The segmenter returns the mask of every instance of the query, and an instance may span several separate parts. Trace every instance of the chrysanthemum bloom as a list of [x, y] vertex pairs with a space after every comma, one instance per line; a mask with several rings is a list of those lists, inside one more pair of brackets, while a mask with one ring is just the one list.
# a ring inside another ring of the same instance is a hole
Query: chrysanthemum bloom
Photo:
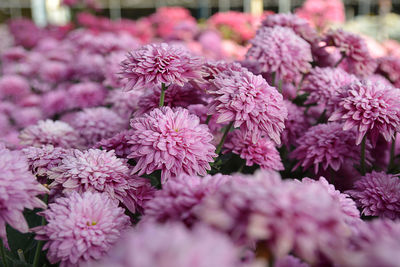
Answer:
[[[326, 124], [319, 124], [308, 129], [303, 136], [298, 139], [296, 149], [291, 152], [290, 157], [298, 160], [299, 161], [294, 168], [302, 166], [304, 170], [313, 167], [315, 173], [317, 174], [320, 168], [327, 170], [330, 166], [334, 171], [338, 171], [343, 164], [349, 164], [358, 162], [360, 158], [360, 147], [355, 145], [356, 135], [355, 131], [343, 131], [343, 125], [339, 123], [330, 123]], [[366, 159], [370, 161], [371, 157], [367, 150]]]
[[117, 89], [109, 92], [104, 104], [111, 105], [111, 109], [117, 113], [117, 114], [123, 118], [129, 119], [132, 115], [138, 108], [138, 103], [140, 98], [144, 92], [142, 91], [131, 91], [127, 92], [121, 89]]
[[43, 95], [41, 103], [41, 107], [44, 113], [49, 116], [52, 116], [56, 114], [59, 114], [66, 111], [72, 107], [71, 99], [70, 99], [66, 90], [59, 88], [61, 89], [53, 90], [49, 92], [48, 92]]
[[50, 85], [54, 85], [62, 82], [67, 80], [68, 79], [71, 72], [71, 70], [68, 65], [64, 62], [57, 61], [53, 60], [47, 60], [42, 63], [42, 65], [38, 66], [38, 76], [41, 82], [46, 83]]
[[328, 32], [325, 40], [328, 46], [336, 46], [345, 58], [343, 63], [345, 67], [348, 72], [356, 75], [362, 77], [366, 77], [372, 74], [375, 70], [377, 66], [377, 62], [372, 58], [365, 42], [361, 37], [356, 34], [350, 33], [340, 29]]
[[261, 71], [270, 74], [275, 73], [276, 81], [292, 82], [296, 83], [300, 81], [302, 75], [308, 72], [312, 68], [310, 63], [312, 60], [311, 47], [307, 42], [295, 33], [292, 29], [279, 26], [271, 28], [269, 27], [263, 27], [258, 30], [256, 36], [250, 42], [252, 45], [246, 55], [246, 59], [256, 60], [261, 66]]
[[71, 86], [68, 90], [69, 97], [71, 100], [72, 107], [81, 108], [93, 107], [97, 106], [102, 105], [106, 97], [107, 93], [106, 89], [102, 85], [98, 83], [92, 82], [81, 82], [83, 83], [78, 83]]
[[84, 139], [87, 146], [92, 146], [104, 138], [108, 138], [127, 128], [127, 122], [118, 115], [113, 111], [107, 108], [103, 107], [98, 107], [94, 108], [87, 108], [82, 111], [78, 112], [74, 117], [70, 123], [82, 137]]
[[396, 219], [400, 218], [400, 180], [398, 175], [388, 174], [381, 172], [377, 172], [373, 171], [372, 173], [368, 173], [359, 180], [355, 182], [353, 190], [349, 190], [348, 193], [355, 199], [357, 203], [363, 210], [363, 214], [370, 216], [378, 216], [392, 219]]
[[282, 95], [273, 87], [269, 86], [267, 82], [263, 79], [261, 75], [256, 76], [243, 68], [242, 72], [230, 71], [223, 72], [216, 77], [213, 82], [217, 90], [208, 92], [215, 97], [211, 103], [208, 114], [218, 114], [217, 123], [226, 123], [233, 122], [234, 128], [243, 127], [252, 137], [252, 141], [255, 142], [259, 134], [270, 137], [275, 143], [280, 144], [280, 134], [284, 128], [284, 121], [287, 117], [287, 110], [284, 104]]
[[39, 177], [45, 177], [47, 180], [47, 177], [49, 170], [59, 165], [64, 157], [71, 151], [61, 147], [55, 147], [52, 145], [45, 145], [41, 147], [34, 147], [32, 146], [22, 149], [23, 154], [24, 154], [28, 161], [29, 167], [33, 174]]
[[338, 102], [338, 89], [342, 87], [347, 85], [352, 82], [357, 81], [357, 78], [354, 76], [349, 74], [343, 70], [339, 68], [321, 68], [317, 67], [312, 69], [305, 79], [302, 86], [302, 91], [309, 94], [309, 95], [305, 103], [308, 104], [316, 103], [328, 109], [328, 112], [331, 113], [335, 109], [334, 105]]
[[98, 266], [104, 267], [108, 266], [121, 267], [148, 267], [152, 266], [163, 267], [186, 267], [190, 266], [203, 267], [209, 267], [213, 266], [224, 267], [235, 267], [242, 266], [239, 262], [239, 252], [237, 248], [228, 237], [203, 225], [196, 226], [192, 229], [188, 229], [182, 224], [178, 223], [160, 224], [151, 223], [149, 224], [143, 224], [127, 233], [125, 237], [121, 241]]
[[121, 63], [122, 69], [121, 75], [128, 80], [127, 84], [125, 86], [125, 90], [133, 90], [144, 87], [155, 86], [161, 86], [163, 82], [167, 87], [171, 84], [176, 84], [182, 86], [187, 82], [193, 80], [201, 80], [202, 75], [201, 68], [201, 59], [191, 55], [185, 50], [180, 47], [163, 43], [161, 44], [152, 44], [146, 45], [128, 54], [126, 59]]
[[266, 27], [272, 27], [279, 26], [291, 28], [294, 32], [305, 40], [310, 43], [316, 42], [318, 38], [318, 34], [315, 29], [311, 27], [308, 21], [293, 14], [289, 13], [286, 14], [282, 13], [280, 14], [275, 14], [267, 16], [262, 22], [262, 25]]
[[131, 122], [131, 126], [133, 130], [132, 134], [129, 139], [129, 142], [132, 146], [132, 152], [128, 157], [136, 160], [137, 163], [132, 172], [138, 172], [139, 175], [152, 173], [156, 170], [161, 170], [161, 176], [163, 184], [169, 177], [184, 173], [191, 175], [206, 175], [206, 171], [210, 169], [209, 162], [213, 162], [215, 148], [211, 143], [213, 137], [207, 126], [200, 124], [199, 118], [195, 115], [189, 114], [188, 110], [181, 108], [172, 109], [168, 107], [162, 107], [140, 117], [134, 118]]
[[313, 183], [317, 183], [323, 186], [327, 191], [339, 204], [341, 208], [343, 214], [347, 217], [346, 220], [350, 223], [356, 220], [360, 220], [360, 213], [356, 206], [356, 203], [352, 200], [348, 194], [341, 193], [339, 190], [336, 190], [334, 185], [329, 183], [324, 177], [320, 177], [319, 180], [315, 180], [308, 178], [302, 178], [301, 182], [306, 184]]
[[111, 199], [115, 199], [124, 204], [128, 209], [134, 213], [137, 209], [141, 209], [142, 200], [151, 199], [154, 190], [151, 188], [150, 181], [130, 174], [130, 170], [125, 161], [116, 157], [114, 151], [106, 151], [94, 149], [90, 149], [84, 152], [75, 150], [63, 158], [61, 164], [49, 171], [49, 179], [54, 180], [49, 187], [55, 187], [62, 186], [62, 191], [65, 193], [76, 191], [80, 193], [87, 191], [95, 191], [107, 193]]
[[381, 74], [387, 78], [392, 82], [395, 87], [400, 87], [400, 59], [397, 57], [391, 56], [387, 56], [378, 59], [378, 65], [377, 72]]
[[194, 210], [198, 204], [200, 204], [204, 197], [215, 192], [219, 186], [224, 186], [222, 185], [232, 177], [219, 174], [212, 176], [208, 175], [204, 177], [186, 175], [186, 173], [175, 177], [171, 177], [161, 190], [156, 192], [154, 198], [147, 202], [144, 208], [145, 215], [143, 219], [146, 220], [155, 220], [161, 223], [168, 221], [181, 221], [190, 226], [196, 222], [196, 215], [194, 214]]
[[[175, 107], [180, 107], [187, 108], [191, 104], [205, 104], [203, 97], [205, 93], [195, 88], [189, 84], [185, 84], [184, 86], [174, 85], [169, 86], [165, 92], [164, 101], [164, 106]], [[148, 112], [154, 108], [159, 107], [159, 103], [160, 99], [161, 91], [158, 87], [153, 87], [148, 90], [148, 92], [141, 96], [138, 101], [138, 111], [134, 114], [139, 115]]]
[[7, 246], [6, 224], [9, 224], [10, 226], [23, 233], [28, 232], [29, 227], [24, 217], [23, 212], [25, 208], [29, 209], [40, 208], [46, 208], [46, 204], [37, 198], [37, 195], [48, 193], [48, 190], [37, 182], [36, 179], [28, 169], [28, 165], [22, 153], [15, 151], [11, 151], [4, 148], [0, 148], [0, 204], [1, 208], [0, 217], [0, 237]]
[[39, 147], [43, 145], [52, 145], [56, 147], [71, 148], [76, 148], [81, 146], [81, 139], [78, 132], [75, 130], [68, 124], [61, 121], [43, 120], [34, 125], [29, 126], [22, 130], [19, 137], [21, 144], [29, 146], [34, 146]]
[[400, 259], [400, 255], [398, 252], [400, 249], [400, 221], [393, 221], [386, 219], [377, 219], [366, 222], [359, 225], [358, 229], [350, 240], [350, 248], [343, 252], [336, 257], [341, 260], [340, 265], [343, 266], [364, 266], [368, 267], [383, 266], [393, 267], [399, 265]]
[[285, 127], [283, 131], [281, 136], [283, 144], [285, 144], [288, 148], [292, 145], [296, 145], [296, 140], [305, 133], [308, 128], [309, 128], [310, 124], [307, 120], [304, 114], [305, 109], [304, 107], [300, 107], [292, 103], [291, 101], [285, 100], [284, 103], [288, 111], [288, 116], [285, 122]]
[[387, 87], [392, 87], [393, 85], [388, 79], [381, 75], [376, 73], [369, 76], [368, 76], [367, 80], [368, 80], [373, 83], [382, 83]]
[[103, 150], [108, 150], [106, 151], [114, 150], [116, 155], [119, 157], [126, 158], [131, 152], [131, 144], [128, 143], [129, 139], [129, 137], [132, 133], [132, 130], [124, 130], [109, 138], [102, 139], [102, 140], [93, 146], [96, 148], [100, 148]]
[[356, 144], [359, 145], [368, 132], [374, 145], [380, 133], [384, 137], [386, 141], [390, 142], [393, 137], [395, 132], [400, 128], [400, 105], [398, 101], [399, 97], [397, 90], [390, 87], [386, 87], [380, 83], [373, 84], [366, 81], [359, 82], [357, 81], [350, 84], [342, 89], [339, 98], [342, 100], [337, 104], [337, 108], [328, 120], [333, 121], [344, 121], [343, 130], [347, 130], [355, 128], [357, 133]]
[[124, 87], [124, 83], [121, 78], [119, 74], [118, 74], [120, 70], [120, 63], [125, 59], [125, 55], [126, 53], [122, 51], [117, 51], [119, 52], [114, 52], [107, 56], [106, 59], [106, 63], [104, 67], [104, 73], [105, 79], [103, 83], [106, 87], [107, 86], [114, 88], [122, 88]]
[[73, 79], [86, 81], [87, 80], [100, 82], [104, 80], [104, 74], [103, 70], [105, 63], [105, 59], [102, 55], [96, 54], [91, 53], [85, 50], [78, 52], [75, 58], [74, 62], [71, 67], [73, 72]]
[[20, 128], [30, 126], [39, 122], [39, 120], [43, 119], [44, 115], [42, 111], [39, 107], [31, 106], [32, 107], [27, 107], [15, 106], [15, 109], [12, 110], [10, 116], [16, 126]]
[[4, 75], [4, 76], [0, 78], [0, 99], [4, 99], [14, 101], [14, 102], [30, 94], [30, 86], [28, 82], [24, 77], [17, 75]]
[[49, 204], [49, 208], [41, 213], [47, 220], [47, 225], [33, 228], [37, 240], [43, 240], [47, 241], [43, 248], [44, 250], [48, 250], [47, 257], [51, 264], [59, 262], [61, 267], [79, 266], [87, 262], [98, 260], [107, 253], [112, 246], [120, 239], [123, 233], [130, 225], [130, 220], [128, 216], [124, 214], [124, 209], [119, 207], [117, 203], [112, 201], [106, 194], [86, 192], [81, 195], [75, 192], [67, 197], [61, 197], [56, 199], [54, 203]]
[[271, 141], [268, 137], [259, 137], [256, 142], [253, 142], [251, 136], [246, 134], [245, 132], [239, 129], [231, 133], [224, 145], [226, 152], [231, 152], [238, 155], [243, 159], [246, 160], [246, 166], [251, 166], [254, 164], [258, 164], [262, 169], [271, 170], [283, 170], [284, 168], [281, 160], [280, 155], [275, 146], [275, 143]]

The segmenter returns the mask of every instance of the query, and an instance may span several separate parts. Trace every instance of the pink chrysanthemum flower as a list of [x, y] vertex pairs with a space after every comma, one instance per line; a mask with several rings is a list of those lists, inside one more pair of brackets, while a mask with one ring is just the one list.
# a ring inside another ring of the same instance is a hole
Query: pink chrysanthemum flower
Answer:
[[64, 157], [70, 153], [70, 150], [60, 147], [55, 147], [52, 145], [45, 145], [41, 147], [34, 147], [32, 146], [22, 149], [23, 154], [24, 154], [28, 161], [29, 167], [33, 174], [39, 177], [43, 177], [47, 178], [49, 170], [59, 165]]
[[[290, 156], [299, 161], [294, 168], [302, 166], [304, 170], [313, 167], [315, 173], [317, 173], [322, 166], [323, 171], [331, 167], [334, 171], [338, 171], [343, 164], [349, 164], [358, 162], [360, 158], [360, 147], [355, 145], [356, 136], [354, 131], [347, 132], [342, 130], [343, 125], [338, 123], [330, 123], [326, 124], [319, 124], [308, 129], [306, 133], [297, 140], [297, 148], [291, 152]], [[369, 160], [371, 157], [367, 151], [366, 159]]]
[[43, 145], [52, 145], [56, 147], [71, 148], [77, 148], [81, 146], [81, 140], [79, 135], [77, 131], [73, 129], [70, 125], [61, 121], [43, 120], [34, 125], [29, 126], [22, 130], [19, 137], [21, 144], [30, 146], [34, 146], [39, 147]]
[[106, 63], [104, 67], [104, 73], [105, 79], [103, 82], [104, 85], [109, 87], [116, 88], [123, 88], [125, 84], [124, 83], [121, 78], [119, 74], [118, 74], [120, 70], [120, 63], [125, 59], [125, 55], [126, 53], [122, 51], [118, 51], [112, 53], [106, 57]]
[[119, 267], [186, 267], [190, 266], [203, 267], [237, 267], [242, 266], [239, 261], [239, 250], [228, 237], [203, 225], [196, 226], [192, 229], [188, 229], [183, 225], [179, 223], [159, 224], [152, 223], [141, 225], [127, 234], [109, 255], [97, 266], [104, 267], [110, 266]]
[[123, 118], [129, 119], [132, 115], [138, 108], [138, 103], [140, 98], [144, 92], [140, 91], [131, 91], [127, 92], [121, 89], [117, 89], [109, 92], [105, 102], [107, 105], [111, 105], [111, 109], [117, 113], [117, 114]]
[[[175, 107], [180, 107], [187, 108], [191, 104], [205, 104], [203, 97], [204, 93], [198, 90], [189, 84], [185, 84], [184, 86], [174, 85], [169, 86], [165, 92], [164, 101], [164, 106]], [[140, 115], [148, 112], [154, 108], [159, 107], [159, 104], [161, 92], [158, 87], [152, 87], [147, 93], [141, 96], [138, 102], [138, 110], [135, 115]]]
[[56, 199], [54, 203], [49, 204], [49, 208], [42, 213], [48, 223], [44, 226], [40, 226], [33, 229], [36, 234], [36, 239], [47, 241], [43, 249], [48, 250], [47, 257], [51, 264], [59, 262], [61, 267], [66, 267], [79, 266], [87, 262], [98, 260], [107, 253], [112, 246], [120, 239], [123, 233], [130, 225], [130, 221], [129, 217], [125, 215], [123, 210], [105, 194], [86, 192], [81, 195], [75, 192], [67, 197], [61, 197]]
[[400, 218], [400, 180], [398, 175], [387, 174], [383, 172], [377, 172], [373, 171], [372, 173], [368, 173], [359, 180], [354, 183], [354, 189], [347, 192], [356, 200], [356, 202], [363, 210], [363, 214], [370, 216], [378, 216], [392, 219], [396, 219]]
[[56, 114], [59, 114], [68, 110], [72, 107], [71, 99], [69, 98], [68, 93], [65, 89], [61, 88], [57, 90], [53, 90], [44, 94], [43, 95], [41, 102], [41, 107], [44, 113], [49, 116], [52, 116]]
[[198, 204], [200, 204], [204, 197], [213, 193], [231, 177], [219, 174], [212, 176], [208, 175], [204, 177], [186, 175], [186, 173], [175, 177], [171, 177], [161, 190], [156, 192], [154, 198], [147, 202], [144, 209], [145, 211], [145, 215], [144, 220], [155, 220], [161, 223], [168, 221], [181, 221], [190, 226], [196, 222], [196, 215], [194, 214], [194, 210]]
[[397, 57], [391, 56], [387, 56], [378, 59], [378, 64], [377, 72], [383, 75], [391, 81], [395, 87], [399, 88], [400, 86], [400, 59]]
[[310, 71], [309, 75], [307, 75], [303, 83], [302, 87], [302, 91], [309, 94], [309, 95], [305, 104], [309, 104], [316, 103], [328, 109], [328, 112], [334, 112], [336, 102], [338, 102], [338, 89], [342, 87], [347, 85], [352, 82], [357, 81], [357, 78], [354, 76], [349, 74], [343, 70], [339, 68], [322, 68], [316, 67]]
[[78, 83], [71, 86], [68, 90], [69, 97], [74, 108], [85, 108], [98, 106], [103, 104], [107, 94], [106, 90], [101, 84], [93, 82], [81, 82], [83, 83]]
[[315, 29], [311, 27], [308, 21], [293, 14], [289, 13], [285, 14], [281, 13], [282, 14], [275, 14], [267, 16], [262, 22], [262, 25], [266, 27], [272, 27], [279, 26], [291, 28], [294, 32], [305, 40], [310, 43], [316, 42], [318, 38], [318, 34]]
[[288, 148], [292, 145], [296, 145], [296, 140], [306, 132], [310, 125], [306, 118], [304, 114], [306, 108], [300, 107], [292, 103], [291, 101], [285, 100], [284, 103], [288, 111], [288, 116], [285, 122], [285, 127], [283, 131], [281, 136], [283, 144], [285, 144]]
[[210, 106], [208, 114], [218, 114], [217, 123], [224, 123], [233, 122], [234, 128], [243, 127], [252, 137], [252, 141], [255, 142], [259, 134], [265, 135], [271, 138], [275, 143], [280, 144], [280, 134], [284, 128], [284, 121], [287, 117], [287, 110], [284, 104], [282, 95], [273, 87], [269, 86], [267, 82], [263, 79], [261, 75], [256, 76], [243, 68], [241, 72], [226, 71], [218, 75], [213, 82], [217, 90], [208, 91], [215, 97]]
[[163, 82], [167, 87], [171, 84], [176, 84], [182, 86], [187, 82], [191, 80], [200, 80], [202, 76], [200, 59], [191, 55], [185, 50], [180, 47], [163, 43], [161, 44], [152, 44], [146, 45], [128, 54], [126, 59], [121, 63], [122, 69], [121, 75], [128, 80], [127, 84], [125, 86], [125, 90], [132, 90], [148, 86], [160, 86]]
[[29, 227], [24, 217], [23, 212], [25, 208], [29, 209], [40, 208], [46, 208], [46, 205], [36, 195], [48, 193], [48, 190], [37, 182], [35, 178], [28, 169], [28, 165], [22, 153], [15, 151], [11, 151], [4, 148], [0, 148], [0, 205], [1, 209], [0, 214], [0, 238], [7, 244], [6, 224], [9, 224], [10, 226], [23, 233], [28, 232]]
[[30, 94], [30, 86], [28, 82], [24, 77], [17, 75], [4, 75], [4, 76], [0, 78], [0, 99], [4, 99], [13, 101], [14, 102]]
[[255, 60], [261, 65], [261, 71], [270, 74], [275, 73], [276, 81], [281, 80], [285, 82], [299, 82], [302, 75], [308, 72], [312, 68], [310, 63], [312, 60], [311, 47], [306, 41], [294, 33], [293, 29], [277, 26], [272, 28], [268, 27], [263, 27], [259, 29], [254, 39], [249, 42], [252, 44], [246, 55], [246, 59]]
[[104, 138], [108, 138], [127, 128], [127, 122], [114, 112], [111, 110], [104, 107], [97, 107], [95, 108], [88, 108], [76, 114], [70, 123], [82, 137], [84, 139], [87, 146], [92, 146]]
[[63, 158], [61, 164], [49, 171], [49, 179], [54, 181], [49, 187], [55, 187], [62, 186], [62, 191], [65, 193], [76, 191], [80, 193], [87, 191], [95, 191], [107, 193], [111, 199], [117, 200], [125, 205], [133, 214], [137, 209], [141, 210], [142, 206], [146, 200], [151, 198], [154, 191], [151, 186], [149, 180], [132, 175], [130, 175], [130, 170], [125, 161], [116, 157], [114, 151], [105, 151], [94, 149], [90, 149], [84, 152], [75, 150]]
[[383, 266], [394, 267], [399, 265], [400, 259], [400, 255], [398, 252], [400, 249], [400, 221], [393, 221], [386, 219], [376, 219], [361, 224], [358, 226], [358, 230], [350, 239], [350, 249], [345, 250], [345, 253], [338, 255], [337, 259], [342, 261], [340, 265], [343, 266], [363, 266], [368, 267]]
[[251, 136], [246, 134], [243, 130], [236, 130], [229, 135], [227, 142], [223, 145], [227, 152], [231, 152], [238, 155], [243, 159], [246, 160], [246, 166], [251, 166], [254, 164], [258, 164], [262, 169], [269, 170], [283, 170], [284, 168], [281, 160], [280, 155], [275, 146], [275, 143], [271, 141], [268, 137], [258, 137], [257, 142], [253, 142]]
[[388, 143], [393, 138], [394, 134], [400, 127], [400, 105], [398, 101], [399, 97], [397, 90], [390, 87], [386, 87], [380, 83], [373, 84], [364, 80], [363, 82], [354, 82], [343, 88], [339, 96], [341, 100], [338, 104], [338, 106], [329, 119], [331, 121], [344, 121], [343, 130], [348, 130], [353, 128], [357, 129], [356, 145], [360, 144], [365, 135], [369, 133], [373, 144], [375, 144], [380, 133]]
[[133, 130], [129, 142], [132, 146], [132, 152], [128, 157], [135, 159], [137, 163], [132, 172], [138, 172], [139, 175], [152, 173], [156, 170], [161, 170], [162, 183], [172, 176], [176, 176], [182, 173], [190, 175], [206, 175], [206, 171], [210, 169], [209, 162], [213, 162], [215, 148], [211, 143], [213, 137], [206, 125], [201, 125], [198, 117], [189, 113], [186, 109], [180, 108], [172, 109], [168, 107], [162, 107], [140, 117], [136, 118], [131, 121], [131, 126]]
[[306, 184], [313, 183], [317, 183], [323, 186], [327, 191], [339, 204], [344, 215], [347, 216], [347, 221], [351, 222], [355, 220], [359, 220], [360, 218], [360, 213], [356, 206], [356, 203], [352, 200], [348, 194], [341, 193], [339, 190], [336, 190], [334, 185], [329, 183], [324, 177], [320, 177], [319, 180], [315, 180], [308, 178], [302, 178], [301, 182]]
[[132, 130], [124, 130], [109, 138], [102, 139], [101, 141], [97, 143], [94, 147], [109, 151], [110, 150], [114, 150], [116, 155], [119, 157], [126, 158], [131, 152], [131, 144], [128, 143], [129, 139], [129, 137], [132, 133]]
[[345, 58], [343, 62], [347, 71], [358, 76], [362, 77], [366, 77], [372, 74], [375, 70], [377, 66], [377, 62], [372, 58], [370, 54], [365, 41], [361, 37], [356, 34], [350, 33], [340, 29], [328, 32], [326, 39], [326, 43], [330, 46], [336, 46]]
[[295, 257], [291, 255], [288, 255], [284, 257], [280, 259], [279, 259], [274, 263], [274, 267], [309, 267], [311, 266], [304, 262], [303, 262], [298, 258]]

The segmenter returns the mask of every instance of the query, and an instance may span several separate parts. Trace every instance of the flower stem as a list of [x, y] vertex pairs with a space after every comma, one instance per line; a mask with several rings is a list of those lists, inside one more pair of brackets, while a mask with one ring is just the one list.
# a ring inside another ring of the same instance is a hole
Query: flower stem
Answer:
[[211, 119], [212, 115], [208, 115], [206, 120], [205, 123], [206, 124], [208, 125]]
[[366, 172], [365, 154], [366, 144], [366, 135], [365, 135], [362, 140], [361, 145], [361, 150], [360, 167], [361, 175], [363, 175], [364, 176]]
[[272, 75], [272, 79], [271, 86], [275, 86], [276, 72], [273, 72]]
[[160, 98], [159, 107], [165, 106], [164, 105], [165, 93], [165, 91], [167, 88], [165, 84], [166, 83], [162, 83], [161, 89], [161, 93]]
[[[37, 243], [37, 244], [34, 257], [33, 263], [33, 267], [38, 267], [39, 265], [41, 251], [44, 243], [42, 240], [39, 240]], [[42, 216], [41, 223], [42, 226], [45, 225], [46, 221], [44, 216]], [[44, 197], [43, 201], [47, 204], [48, 199], [48, 195], [46, 194]]]
[[4, 246], [3, 241], [4, 240], [0, 239], [0, 251], [2, 262], [5, 267], [8, 267], [7, 261], [5, 253], [5, 249]]
[[342, 54], [342, 56], [339, 60], [334, 66], [335, 68], [339, 66], [342, 61], [343, 61], [346, 56], [345, 54]]
[[278, 82], [278, 90], [282, 95], [282, 86], [283, 82], [284, 81], [280, 80]]
[[223, 135], [220, 142], [217, 147], [215, 153], [218, 155], [221, 151], [223, 145], [225, 141], [227, 136], [233, 125], [233, 121], [231, 122], [230, 122], [228, 126], [227, 126]]
[[395, 153], [396, 137], [396, 133], [395, 133], [393, 138], [392, 140], [390, 152], [390, 159], [388, 167], [388, 171], [389, 173], [392, 169], [394, 165]]

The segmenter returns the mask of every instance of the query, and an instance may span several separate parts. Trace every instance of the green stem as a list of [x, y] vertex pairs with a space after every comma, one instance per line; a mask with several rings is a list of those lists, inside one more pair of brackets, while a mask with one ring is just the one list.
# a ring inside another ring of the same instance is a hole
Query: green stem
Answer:
[[24, 254], [22, 249], [18, 249], [17, 252], [19, 260], [23, 262], [26, 262]]
[[345, 59], [346, 55], [344, 54], [342, 54], [342, 56], [339, 60], [334, 66], [335, 68], [339, 66], [341, 62]]
[[[37, 244], [34, 257], [33, 263], [33, 267], [38, 267], [39, 265], [40, 258], [43, 245], [44, 245], [44, 242], [41, 240], [40, 239], [37, 243]], [[46, 221], [44, 216], [42, 216], [41, 220], [41, 224], [42, 226], [45, 225]], [[47, 204], [48, 199], [48, 195], [45, 195], [43, 201]]]
[[272, 81], [271, 84], [272, 82], [271, 86], [275, 86], [276, 73], [274, 71], [272, 74]]
[[393, 138], [392, 141], [390, 152], [390, 159], [388, 167], [388, 171], [389, 173], [392, 169], [394, 165], [395, 153], [396, 137], [396, 133], [395, 133]]
[[363, 175], [363, 177], [366, 173], [366, 167], [365, 158], [366, 142], [366, 135], [365, 135], [362, 140], [361, 145], [361, 152], [360, 167], [361, 175]]
[[297, 87], [297, 92], [300, 91], [306, 75], [307, 74], [303, 73], [300, 81]]
[[205, 123], [206, 124], [208, 125], [211, 119], [212, 115], [208, 115], [206, 120]]
[[237, 171], [239, 173], [241, 173], [245, 165], [246, 161], [244, 160]]
[[233, 121], [231, 122], [230, 122], [228, 126], [227, 126], [223, 135], [220, 142], [217, 147], [215, 152], [218, 156], [221, 151], [223, 145], [225, 141], [227, 136], [233, 125]]
[[159, 106], [160, 107], [164, 106], [165, 92], [165, 91], [167, 88], [165, 84], [166, 83], [162, 83], [161, 89], [161, 93], [160, 97]]
[[3, 264], [6, 267], [8, 267], [7, 259], [6, 258], [4, 246], [3, 241], [4, 240], [0, 239], [0, 252]]

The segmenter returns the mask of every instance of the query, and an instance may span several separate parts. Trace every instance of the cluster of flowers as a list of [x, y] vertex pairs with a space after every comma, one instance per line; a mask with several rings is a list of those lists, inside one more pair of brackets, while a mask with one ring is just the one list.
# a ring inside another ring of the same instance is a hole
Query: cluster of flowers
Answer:
[[[33, 258], [33, 266], [55, 264], [62, 266], [178, 267], [341, 266], [400, 266], [400, 187], [397, 134], [400, 128], [400, 59], [393, 56], [372, 58], [362, 37], [340, 30], [329, 30], [320, 35], [307, 21], [292, 14], [268, 15], [260, 24], [243, 58], [234, 62], [230, 59], [219, 60], [207, 53], [194, 52], [188, 39], [170, 37], [180, 32], [174, 27], [166, 27], [147, 43], [138, 36], [132, 37], [138, 30], [124, 31], [132, 22], [104, 23], [94, 30], [96, 18], [87, 15], [82, 18], [91, 27], [78, 29], [56, 38], [52, 34], [42, 38], [29, 50], [17, 45], [9, 48], [1, 54], [0, 105], [0, 236], [6, 248], [18, 249], [6, 224], [22, 233], [33, 232], [37, 253], [31, 257], [27, 251], [0, 254], [4, 265], [17, 253], [22, 261]], [[189, 14], [178, 9], [150, 16], [161, 25], [167, 16], [176, 21]], [[41, 224], [25, 218], [24, 209], [35, 209], [36, 215], [43, 219]], [[196, 22], [182, 19], [188, 25]]]

